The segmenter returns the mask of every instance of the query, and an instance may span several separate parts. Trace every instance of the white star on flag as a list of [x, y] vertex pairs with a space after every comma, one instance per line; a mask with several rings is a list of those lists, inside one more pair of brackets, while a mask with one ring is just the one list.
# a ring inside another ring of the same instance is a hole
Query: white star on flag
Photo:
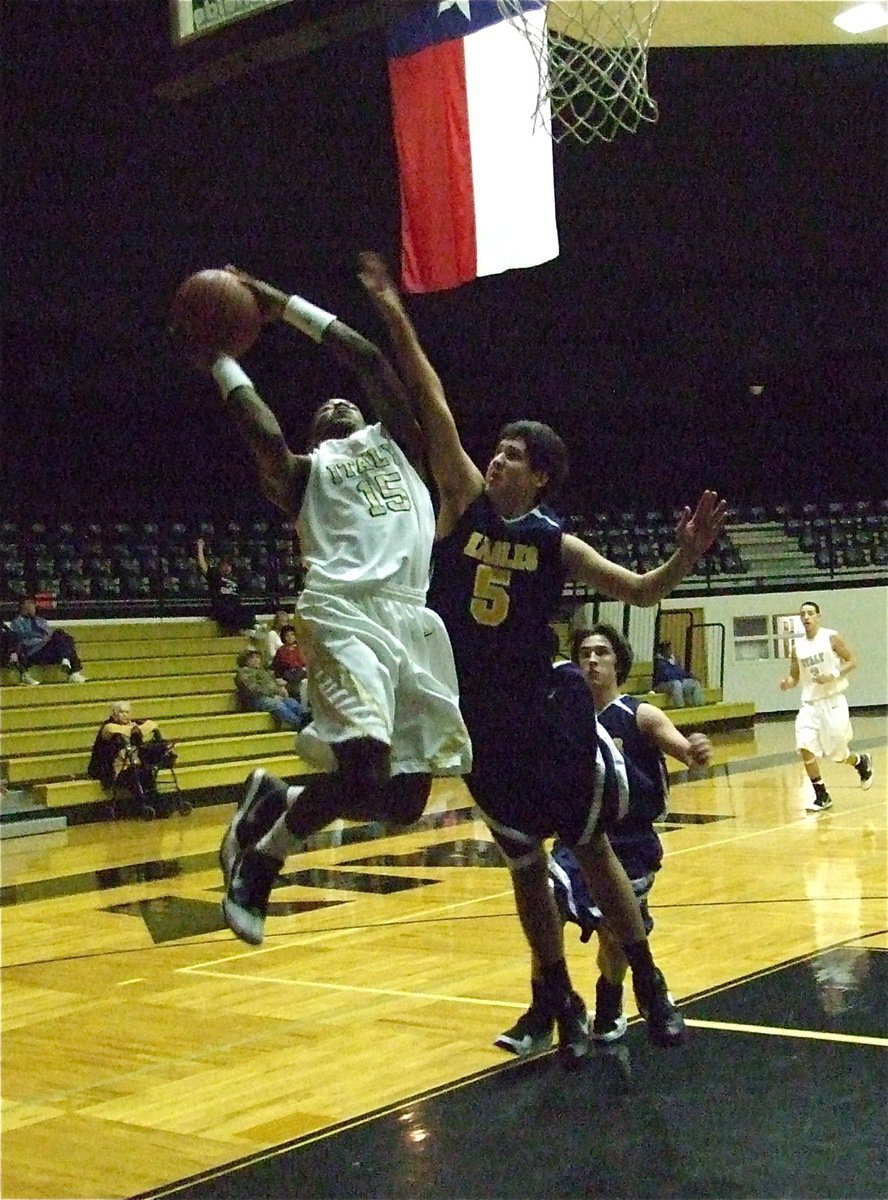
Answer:
[[471, 21], [470, 0], [439, 0], [437, 16], [439, 16], [450, 9], [455, 7], [465, 16], [467, 20]]

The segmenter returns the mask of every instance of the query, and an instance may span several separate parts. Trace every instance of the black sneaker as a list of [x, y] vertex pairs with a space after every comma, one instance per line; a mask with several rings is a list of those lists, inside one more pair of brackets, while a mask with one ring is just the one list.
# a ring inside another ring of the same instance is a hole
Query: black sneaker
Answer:
[[558, 1056], [563, 1066], [569, 1069], [574, 1068], [588, 1051], [589, 1045], [588, 1037], [589, 1031], [587, 1010], [582, 998], [575, 992], [571, 992], [557, 1009], [555, 1015], [555, 1020], [558, 1030]]
[[833, 802], [831, 796], [825, 791], [815, 793], [814, 798], [805, 804], [806, 811], [813, 812], [825, 811], [831, 807]]
[[235, 861], [226, 895], [222, 902], [222, 912], [227, 925], [237, 937], [251, 945], [258, 945], [262, 942], [270, 892], [283, 863], [253, 848], [247, 848]]
[[647, 1024], [648, 1039], [653, 1044], [663, 1048], [675, 1046], [681, 1043], [685, 1034], [685, 1025], [683, 1017], [673, 1001], [661, 972], [655, 967], [650, 987], [640, 987], [633, 974], [634, 990], [639, 1009]]
[[262, 768], [257, 768], [247, 777], [244, 795], [223, 837], [220, 848], [219, 857], [226, 893], [230, 885], [232, 871], [236, 860], [242, 851], [255, 844], [273, 825], [286, 808], [287, 786], [281, 779], [268, 773]]
[[495, 1040], [493, 1045], [522, 1057], [533, 1055], [549, 1049], [552, 1044], [555, 1024], [555, 1018], [546, 1012], [541, 1006], [534, 1002], [512, 1027], [501, 1034]]
[[596, 1042], [609, 1043], [619, 1040], [625, 1034], [628, 1022], [622, 1011], [623, 988], [621, 984], [614, 984], [600, 976], [596, 984], [596, 1004], [591, 1036]]
[[859, 754], [859, 759], [855, 767], [859, 776], [863, 790], [869, 790], [873, 784], [873, 770], [871, 756], [865, 753]]

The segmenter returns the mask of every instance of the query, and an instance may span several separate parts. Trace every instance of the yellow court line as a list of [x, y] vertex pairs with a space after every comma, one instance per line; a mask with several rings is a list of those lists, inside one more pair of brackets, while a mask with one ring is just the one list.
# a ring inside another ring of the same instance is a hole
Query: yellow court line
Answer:
[[241, 982], [312, 988], [340, 992], [352, 992], [383, 997], [402, 998], [473, 1005], [477, 1006], [523, 1010], [527, 1008], [527, 1002], [512, 1002], [467, 996], [441, 994], [386, 988], [378, 988], [348, 984], [338, 984], [329, 982], [279, 978], [252, 974], [244, 976], [232, 976], [229, 972], [216, 971], [196, 966], [188, 969], [192, 974], [223, 979], [229, 982], [235, 979]]
[[790, 1038], [839, 1042], [884, 1047], [888, 1048], [888, 1038], [884, 1038], [808, 1030], [801, 1030], [728, 1022], [715, 1021], [692, 1018], [686, 1018], [686, 1024], [691, 1027], [708, 1028], [736, 1032]]
[[217, 965], [232, 961], [238, 961], [294, 947], [310, 946], [329, 938], [339, 938], [369, 932], [391, 926], [405, 924], [418, 917], [427, 920], [442, 914], [481, 903], [514, 897], [510, 889], [431, 908], [420, 909], [380, 921], [351, 925], [345, 928], [317, 931], [313, 934], [302, 934], [297, 930], [292, 930], [292, 940], [283, 941], [273, 945], [265, 944], [252, 950], [213, 958], [205, 964], [192, 964], [176, 969], [176, 973], [199, 972], [204, 965]]

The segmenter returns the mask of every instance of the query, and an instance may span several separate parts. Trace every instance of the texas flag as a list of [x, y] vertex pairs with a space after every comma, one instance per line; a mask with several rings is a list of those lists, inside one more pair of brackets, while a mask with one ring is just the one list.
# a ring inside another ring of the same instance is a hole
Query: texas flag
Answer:
[[[535, 116], [540, 69], [519, 22], [504, 21], [495, 0], [434, 0], [388, 30], [388, 56], [395, 139], [399, 164], [402, 214], [402, 284], [408, 292], [427, 292], [451, 288], [477, 277], [537, 265], [558, 256], [551, 135], [547, 131], [549, 112]], [[545, 23], [545, 0], [524, 0], [527, 20]]]

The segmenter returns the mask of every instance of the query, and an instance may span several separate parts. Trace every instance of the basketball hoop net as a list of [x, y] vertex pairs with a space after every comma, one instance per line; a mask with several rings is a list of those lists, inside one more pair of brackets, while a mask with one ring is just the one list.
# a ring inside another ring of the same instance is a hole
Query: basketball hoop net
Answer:
[[647, 57], [652, 27], [661, 1], [633, 2], [626, 0], [547, 0], [546, 26], [538, 27], [526, 20], [522, 0], [495, 0], [501, 13], [518, 27], [530, 43], [537, 62], [540, 84], [535, 117], [543, 121], [556, 142], [570, 135], [585, 145], [596, 139], [611, 142], [620, 130], [633, 133], [642, 121], [655, 122], [659, 116], [657, 103], [649, 95], [647, 80]]

